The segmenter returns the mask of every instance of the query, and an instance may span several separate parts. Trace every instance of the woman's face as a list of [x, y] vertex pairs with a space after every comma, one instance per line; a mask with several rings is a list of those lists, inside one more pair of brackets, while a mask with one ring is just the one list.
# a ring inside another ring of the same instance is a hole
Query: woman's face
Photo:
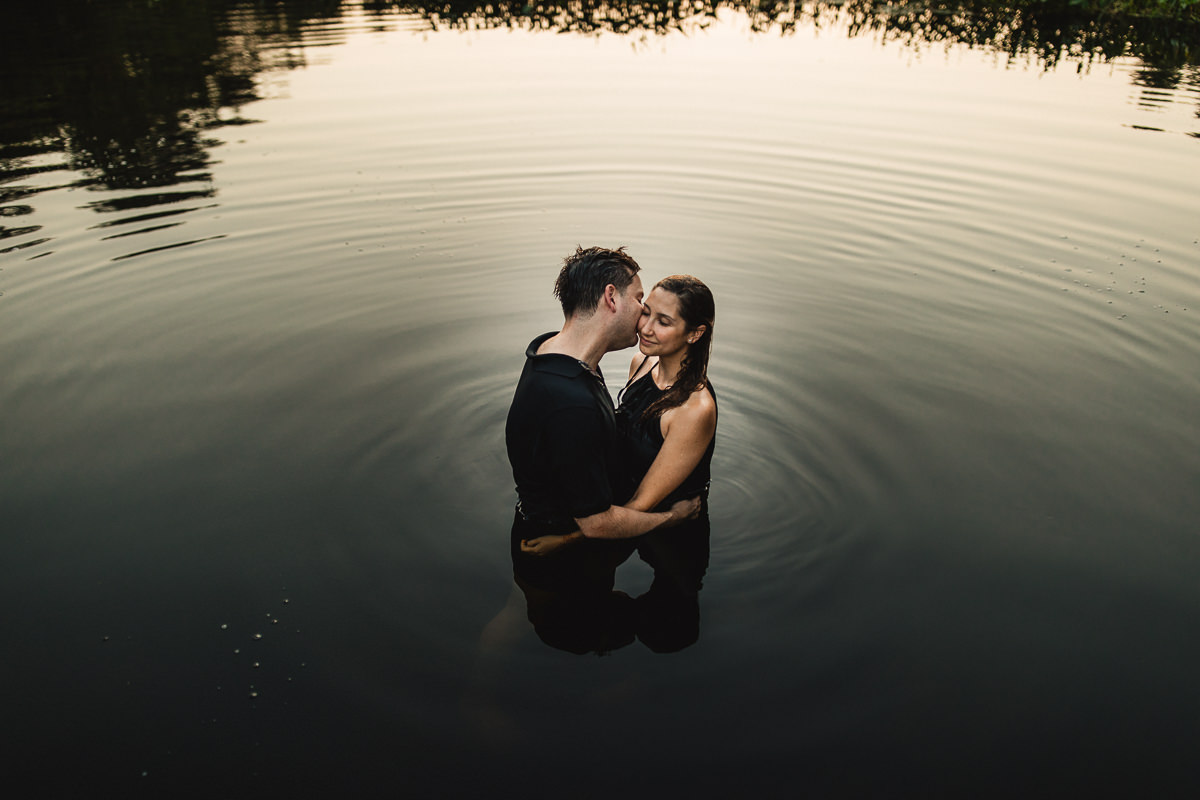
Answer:
[[679, 302], [676, 296], [660, 287], [655, 287], [643, 304], [644, 309], [638, 329], [640, 350], [644, 355], [667, 356], [680, 352], [687, 347], [689, 332], [686, 324], [679, 312]]

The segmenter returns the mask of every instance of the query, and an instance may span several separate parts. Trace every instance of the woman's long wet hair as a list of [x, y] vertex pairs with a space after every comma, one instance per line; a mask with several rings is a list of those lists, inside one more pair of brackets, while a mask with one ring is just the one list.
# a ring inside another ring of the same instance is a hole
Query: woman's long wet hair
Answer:
[[666, 411], [682, 405], [693, 392], [704, 387], [707, 382], [707, 369], [711, 348], [715, 315], [715, 305], [712, 293], [706, 285], [697, 278], [686, 275], [672, 275], [660, 280], [653, 288], [661, 288], [675, 296], [679, 303], [679, 312], [689, 332], [704, 324], [705, 330], [696, 342], [688, 345], [687, 352], [682, 361], [680, 374], [662, 396], [647, 408], [643, 420], [656, 418]]

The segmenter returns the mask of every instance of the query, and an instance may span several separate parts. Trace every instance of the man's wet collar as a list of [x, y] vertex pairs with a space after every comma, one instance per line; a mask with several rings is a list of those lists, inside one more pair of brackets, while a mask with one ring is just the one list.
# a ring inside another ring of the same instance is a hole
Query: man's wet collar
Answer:
[[560, 353], [539, 354], [537, 351], [544, 342], [559, 332], [552, 331], [537, 337], [531, 342], [526, 351], [526, 358], [531, 359], [536, 359], [535, 368], [541, 371], [570, 378], [577, 377], [581, 371], [586, 372], [603, 382], [604, 378], [598, 366], [594, 371], [585, 361]]

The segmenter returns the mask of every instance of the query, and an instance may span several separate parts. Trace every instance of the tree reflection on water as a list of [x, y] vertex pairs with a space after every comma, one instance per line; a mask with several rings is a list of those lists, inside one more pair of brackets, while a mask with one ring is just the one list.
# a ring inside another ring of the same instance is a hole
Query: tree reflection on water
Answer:
[[[301, 23], [320, 14], [339, 14], [340, 2], [283, 2], [250, 7], [218, 0], [203, 2], [128, 0], [103, 4], [68, 0], [64, 2], [23, 4], [10, 21], [8, 42], [0, 52], [0, 178], [8, 185], [31, 168], [22, 160], [45, 153], [65, 152], [68, 167], [87, 176], [71, 185], [98, 185], [110, 189], [138, 189], [210, 181], [211, 149], [218, 144], [207, 132], [218, 127], [248, 123], [235, 110], [257, 98], [257, 76], [265, 70], [299, 66], [301, 50], [291, 46]], [[8, 187], [0, 201], [26, 196], [34, 190]]]
[[[1088, 14], [1064, 0], [1046, 3], [1017, 0], [1002, 6], [983, 0], [907, 4], [874, 0], [796, 2], [683, 0], [617, 3], [600, 0], [537, 3], [452, 1], [433, 4], [365, 0], [361, 5], [334, 0], [119, 0], [102, 4], [80, 0], [62, 0], [52, 3], [23, 3], [8, 21], [8, 36], [0, 58], [0, 218], [21, 217], [30, 207], [21, 201], [40, 191], [20, 182], [40, 170], [68, 167], [85, 176], [71, 185], [127, 190], [198, 183], [187, 195], [211, 193], [212, 129], [251, 122], [238, 109], [258, 97], [260, 74], [305, 65], [305, 49], [318, 43], [305, 37], [305, 27], [315, 20], [336, 20], [353, 8], [381, 19], [401, 12], [423, 18], [432, 29], [505, 27], [580, 33], [659, 34], [703, 28], [723, 9], [745, 14], [752, 30], [763, 35], [789, 35], [801, 25], [841, 29], [851, 36], [869, 35], [917, 49], [960, 42], [1051, 66], [1067, 60], [1084, 69], [1091, 63], [1121, 56], [1135, 56], [1144, 63], [1135, 80], [1149, 104], [1164, 90], [1200, 87], [1195, 55], [1196, 26]], [[66, 163], [50, 167], [29, 160], [48, 153], [65, 153]], [[19, 227], [0, 227], [0, 240], [30, 231]]]
[[422, 15], [434, 27], [509, 27], [570, 32], [665, 33], [696, 28], [725, 8], [747, 15], [752, 32], [789, 34], [806, 22], [824, 29], [844, 22], [849, 36], [872, 34], [913, 47], [942, 43], [988, 47], [1012, 56], [1032, 56], [1049, 65], [1064, 59], [1085, 61], [1131, 55], [1153, 63], [1193, 64], [1198, 37], [1193, 24], [1089, 13], [1069, 0], [1011, 0], [1003, 4], [988, 0], [960, 0], [956, 2], [897, 2], [893, 0], [762, 0], [754, 3], [743, 0], [686, 0], [616, 3], [598, 0], [528, 4], [523, 2], [465, 2], [461, 0], [431, 4], [368, 0], [364, 7], [377, 12], [396, 10]]

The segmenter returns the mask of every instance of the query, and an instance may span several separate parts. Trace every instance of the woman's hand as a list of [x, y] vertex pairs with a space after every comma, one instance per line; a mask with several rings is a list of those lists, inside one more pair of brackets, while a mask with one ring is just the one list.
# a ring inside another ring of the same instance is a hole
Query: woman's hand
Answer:
[[670, 527], [698, 517], [703, 505], [699, 496], [678, 501], [672, 505], [670, 512], [672, 516], [672, 520], [662, 527]]
[[566, 535], [549, 535], [521, 540], [520, 545], [521, 552], [541, 556], [545, 556], [555, 552], [579, 536], [572, 534]]

